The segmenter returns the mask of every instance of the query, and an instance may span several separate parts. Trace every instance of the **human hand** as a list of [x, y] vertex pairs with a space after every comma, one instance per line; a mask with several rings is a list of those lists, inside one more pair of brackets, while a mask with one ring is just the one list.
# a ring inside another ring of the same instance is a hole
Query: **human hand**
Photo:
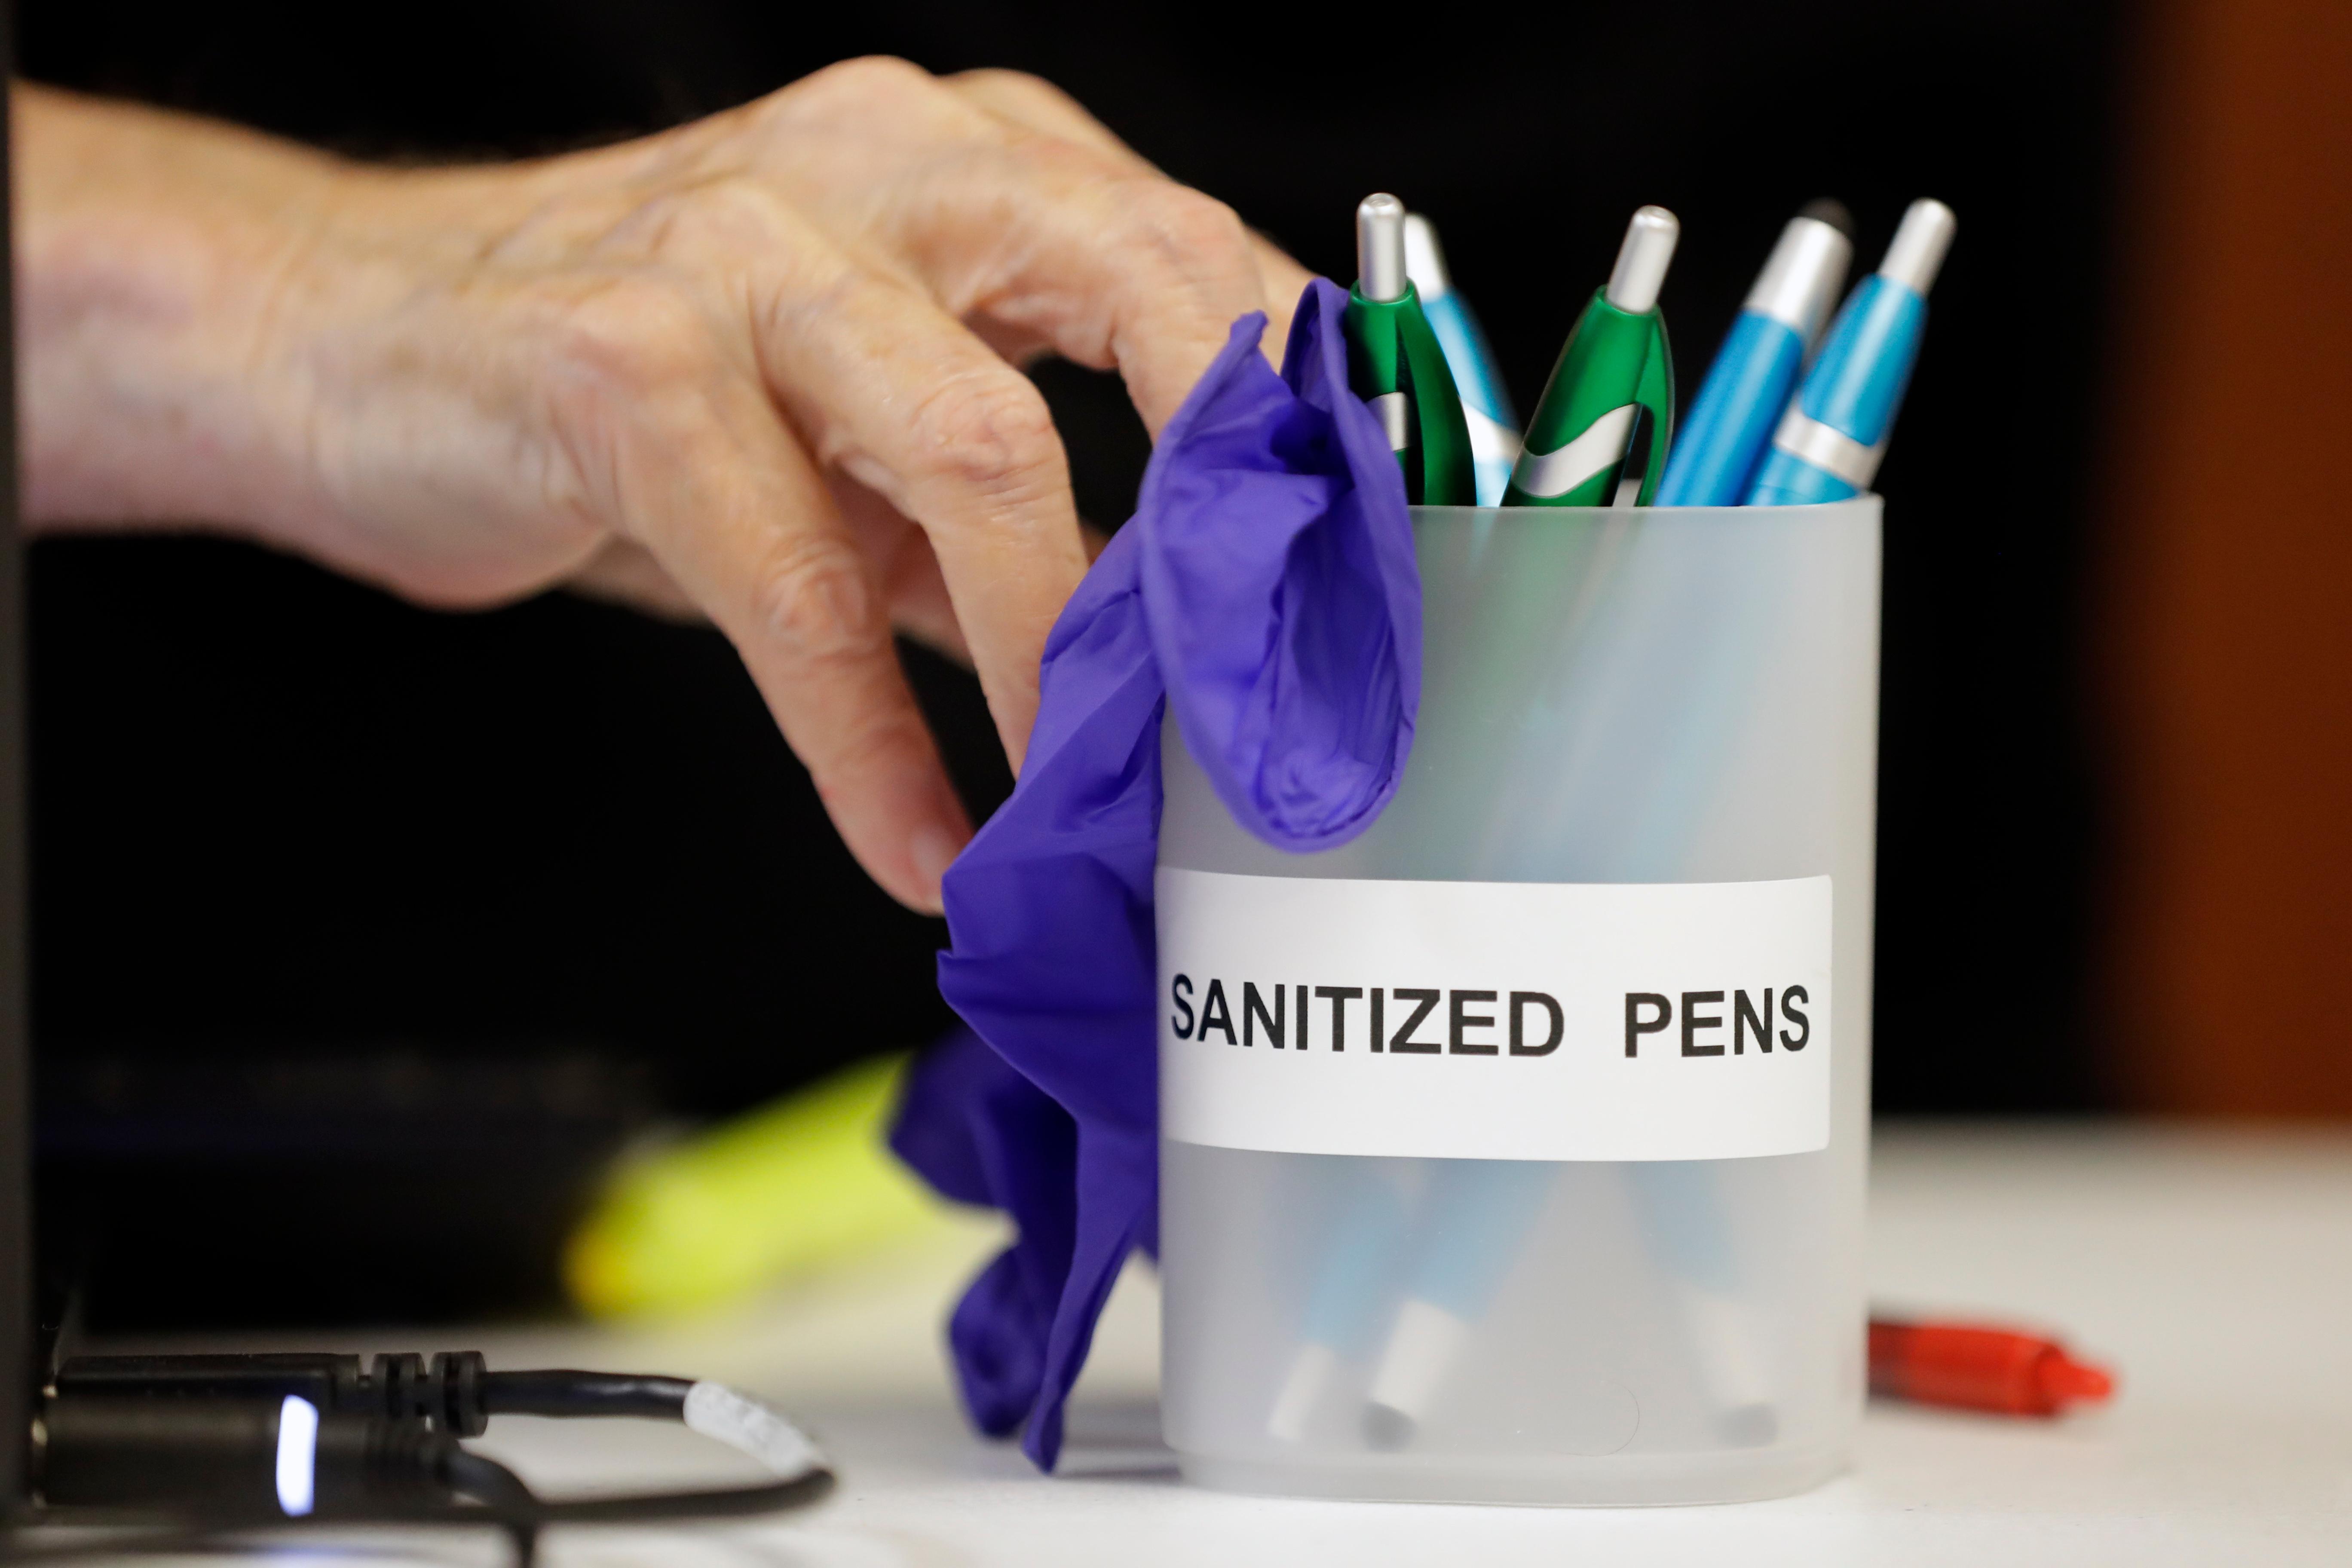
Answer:
[[528, 163], [439, 170], [366, 169], [201, 121], [30, 92], [22, 110], [29, 515], [53, 525], [209, 518], [436, 605], [492, 605], [580, 576], [705, 614], [733, 641], [860, 862], [899, 900], [936, 910], [940, 876], [970, 829], [897, 664], [892, 626], [971, 658], [1016, 767], [1034, 717], [1043, 639], [1087, 563], [1058, 437], [1020, 362], [1045, 351], [1119, 373], [1155, 435], [1248, 310], [1285, 319], [1307, 276], [1213, 200], [1167, 181], [1044, 83], [995, 72], [942, 81], [897, 61], [850, 61], [741, 109], [630, 143]]

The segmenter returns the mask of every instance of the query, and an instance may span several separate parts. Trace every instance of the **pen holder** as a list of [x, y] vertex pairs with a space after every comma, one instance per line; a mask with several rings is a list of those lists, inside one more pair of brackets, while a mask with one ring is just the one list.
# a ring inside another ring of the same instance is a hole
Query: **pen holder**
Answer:
[[1162, 1110], [1163, 1425], [1188, 1479], [1225, 1489], [1310, 1496], [1568, 1504], [1699, 1503], [1779, 1496], [1822, 1482], [1843, 1465], [1864, 1395], [1863, 1233], [1867, 1124], [1881, 503], [1868, 496], [1826, 506], [1726, 509], [1416, 509], [1413, 519], [1424, 602], [1423, 694], [1408, 772], [1382, 817], [1355, 843], [1315, 856], [1276, 851], [1235, 825], [1169, 725], [1158, 883]]

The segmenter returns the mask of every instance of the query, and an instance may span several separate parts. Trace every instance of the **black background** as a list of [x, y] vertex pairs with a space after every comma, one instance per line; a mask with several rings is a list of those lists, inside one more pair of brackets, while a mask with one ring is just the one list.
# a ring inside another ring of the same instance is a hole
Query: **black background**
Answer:
[[[837, 58], [888, 51], [939, 70], [1001, 64], [1054, 79], [1170, 174], [1223, 197], [1318, 271], [1349, 276], [1353, 203], [1382, 187], [1433, 216], [1524, 409], [1637, 204], [1675, 208], [1685, 236], [1664, 300], [1687, 395], [1781, 223], [1807, 198], [1833, 194], [1853, 209], [1866, 266], [1914, 195], [1940, 196], [1961, 218], [1922, 364], [1879, 485], [1888, 498], [1877, 984], [1877, 1105], [1894, 1111], [2085, 1110], [2104, 1103], [2081, 1033], [2095, 820], [2081, 679], [2085, 530], [2116, 167], [2113, 107], [2126, 18], [2088, 3], [1730, 4], [1397, 12], [1371, 24], [1338, 6], [878, 4], [838, 8], [730, 0], [472, 0], [345, 9], [36, 0], [22, 8], [26, 65], [35, 78], [215, 113], [366, 156], [469, 157], [546, 150], [655, 128], [748, 99]], [[755, 1101], [849, 1056], [921, 1042], [947, 1022], [929, 979], [941, 928], [898, 910], [859, 877], [721, 640], [561, 595], [485, 615], [427, 614], [289, 561], [219, 541], [47, 541], [33, 552], [37, 1028], [50, 1083], [109, 1054], [230, 1060], [394, 1049], [430, 1058], [561, 1047], [647, 1063], [659, 1104], [702, 1113]], [[1109, 377], [1045, 366], [1087, 515], [1123, 518], [1147, 447]], [[977, 809], [1006, 787], [968, 676], [909, 654]]]

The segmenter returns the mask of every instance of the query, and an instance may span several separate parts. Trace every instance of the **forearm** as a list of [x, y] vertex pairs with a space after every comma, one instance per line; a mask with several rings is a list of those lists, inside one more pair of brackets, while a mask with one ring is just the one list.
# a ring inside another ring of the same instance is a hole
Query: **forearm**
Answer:
[[335, 195], [337, 164], [322, 155], [221, 124], [20, 85], [13, 90], [18, 310], [26, 519], [38, 527], [195, 521], [257, 528], [303, 506], [302, 420], [284, 387], [254, 374], [267, 352], [273, 310]]

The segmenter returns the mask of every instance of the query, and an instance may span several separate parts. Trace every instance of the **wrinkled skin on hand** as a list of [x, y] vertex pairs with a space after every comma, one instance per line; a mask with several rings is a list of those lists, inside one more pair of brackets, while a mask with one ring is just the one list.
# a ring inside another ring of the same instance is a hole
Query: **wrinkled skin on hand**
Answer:
[[1118, 373], [1155, 435], [1248, 310], [1269, 310], [1276, 344], [1306, 276], [1219, 203], [1163, 178], [1052, 87], [1004, 72], [938, 79], [902, 62], [872, 58], [835, 66], [750, 105], [639, 141], [529, 163], [436, 169], [365, 167], [209, 122], [29, 89], [17, 95], [28, 516], [47, 528], [198, 523], [278, 544], [433, 605], [488, 605], [568, 583], [712, 622], [732, 639], [860, 862], [902, 901], [936, 910], [940, 875], [971, 832], [892, 651], [894, 627], [971, 661], [1016, 767], [1035, 712], [1040, 650], [1088, 561], [1059, 437], [1021, 363], [1045, 352]]

